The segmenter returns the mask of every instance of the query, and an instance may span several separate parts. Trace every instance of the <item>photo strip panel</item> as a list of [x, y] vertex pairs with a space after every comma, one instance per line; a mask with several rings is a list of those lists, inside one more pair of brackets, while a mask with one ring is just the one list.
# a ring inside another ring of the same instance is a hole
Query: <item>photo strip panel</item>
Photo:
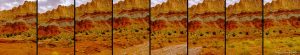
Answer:
[[191, 55], [224, 55], [225, 49], [225, 8], [225, 0], [189, 0], [188, 7], [189, 5], [188, 12], [188, 36], [188, 53]]
[[299, 55], [300, 53], [300, 0], [264, 0], [264, 41], [264, 54], [269, 55]]
[[112, 1], [110, 0], [76, 0], [76, 5], [75, 9], [76, 11], [76, 15], [75, 20], [76, 18], [75, 29], [76, 33], [75, 37], [76, 45], [75, 44], [76, 50], [75, 49], [76, 55], [112, 55]]
[[36, 5], [36, 0], [1, 0], [0, 3], [0, 54], [3, 55], [35, 55], [37, 50], [36, 49], [36, 39], [37, 35], [36, 29], [37, 31], [36, 24], [36, 19], [37, 21], [36, 14], [37, 14], [36, 9], [37, 3]]
[[150, 10], [151, 14], [151, 40], [151, 55], [187, 55], [187, 0], [151, 0], [151, 6]]
[[262, 0], [226, 0], [226, 54], [231, 55], [261, 55], [262, 53], [262, 40], [263, 42], [262, 35]]
[[38, 0], [38, 55], [73, 55], [74, 53], [74, 13], [74, 9], [75, 5], [74, 4], [74, 0]]
[[113, 54], [116, 55], [149, 55], [149, 37], [150, 33], [149, 28], [149, 19], [150, 21], [149, 12], [149, 0], [113, 0]]

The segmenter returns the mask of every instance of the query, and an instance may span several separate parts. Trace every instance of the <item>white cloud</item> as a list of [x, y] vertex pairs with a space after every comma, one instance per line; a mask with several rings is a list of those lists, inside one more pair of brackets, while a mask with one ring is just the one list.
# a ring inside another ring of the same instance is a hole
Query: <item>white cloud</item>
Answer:
[[[73, 4], [74, 2], [74, 0], [38, 0], [38, 12], [41, 13], [43, 13], [50, 10], [57, 8], [58, 5], [68, 6]], [[13, 8], [14, 7], [16, 7], [23, 4], [25, 1], [37, 1], [37, 0], [0, 0], [0, 11], [3, 10], [9, 10]], [[76, 6], [81, 6], [79, 5], [86, 4], [87, 2], [91, 2], [93, 0], [76, 0]]]
[[3, 10], [9, 10], [13, 8], [14, 7], [16, 7], [23, 4], [25, 0], [0, 0], [0, 11]]
[[43, 13], [57, 8], [59, 5], [66, 6], [72, 5], [74, 2], [74, 0], [38, 0], [38, 13]]
[[264, 5], [268, 3], [271, 3], [273, 1], [271, 0], [264, 0]]
[[75, 0], [70, 1], [72, 0], [60, 0], [62, 1], [60, 5], [67, 6], [74, 4], [74, 2], [71, 2]]
[[35, 0], [25, 0], [28, 1], [37, 1]]
[[161, 4], [165, 2], [167, 2], [167, 0], [151, 0], [151, 7], [155, 7], [156, 5]]
[[193, 6], [194, 5], [196, 5], [200, 3], [203, 3], [204, 0], [188, 0], [188, 6], [189, 8]]
[[74, 1], [76, 2], [76, 7], [81, 6], [79, 5], [85, 4], [92, 1], [93, 0], [78, 0]]
[[0, 0], [0, 11], [5, 10], [9, 10], [13, 8], [14, 7], [16, 7], [20, 5], [23, 5], [25, 1], [37, 1], [35, 0]]
[[226, 0], [226, 7], [230, 6], [228, 5], [233, 5], [240, 2], [240, 0]]
[[113, 0], [113, 4], [115, 4], [121, 1], [125, 1], [123, 0]]

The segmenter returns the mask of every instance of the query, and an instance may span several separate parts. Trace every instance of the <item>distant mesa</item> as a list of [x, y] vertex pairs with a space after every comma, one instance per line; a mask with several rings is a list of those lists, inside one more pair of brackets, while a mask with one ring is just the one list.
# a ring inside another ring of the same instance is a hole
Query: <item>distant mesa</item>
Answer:
[[118, 15], [124, 13], [122, 12], [131, 11], [147, 11], [149, 8], [149, 1], [139, 0], [124, 0], [126, 1], [121, 1], [115, 4], [113, 4], [113, 9], [114, 7], [113, 11], [114, 15]]
[[[240, 14], [249, 13], [257, 13], [262, 12], [262, 1], [260, 0], [240, 0], [240, 2], [233, 5], [229, 5], [226, 9], [226, 16], [229, 17], [232, 15]], [[250, 7], [252, 8], [249, 8]]]
[[[80, 17], [92, 14], [92, 15], [97, 14], [107, 14], [112, 12], [112, 7], [111, 2], [112, 4], [111, 0], [92, 0], [92, 1], [85, 4], [79, 5], [81, 6], [76, 7], [76, 17]], [[100, 2], [102, 3], [99, 3]]]
[[59, 5], [57, 9], [54, 9], [50, 11], [48, 11], [44, 13], [40, 13], [38, 14], [39, 20], [40, 21], [50, 21], [48, 20], [53, 19], [68, 18], [72, 18], [73, 20], [74, 16], [74, 5], [66, 6]]
[[274, 12], [289, 11], [300, 10], [300, 0], [274, 0], [270, 3], [266, 3], [264, 6], [264, 13], [267, 14]]
[[25, 1], [24, 4], [17, 7], [15, 7], [10, 10], [4, 10], [0, 11], [0, 16], [1, 14], [0, 18], [1, 20], [6, 19], [11, 19], [19, 17], [28, 17], [26, 16], [30, 17], [27, 15], [34, 16], [35, 16], [36, 12], [36, 3], [31, 1]]
[[221, 14], [219, 15], [224, 15], [225, 10], [223, 9], [225, 9], [224, 6], [224, 0], [205, 0], [201, 3], [196, 4], [198, 5], [194, 5], [190, 7], [188, 13], [189, 11], [189, 18], [194, 19], [191, 17], [199, 16], [214, 15]]
[[157, 5], [156, 6], [151, 8], [151, 15], [152, 17], [156, 17], [160, 15], [158, 14], [162, 14], [163, 12], [163, 14], [168, 13], [185, 13], [187, 10], [186, 6], [187, 7], [186, 1], [188, 0], [168, 0], [167, 2]]

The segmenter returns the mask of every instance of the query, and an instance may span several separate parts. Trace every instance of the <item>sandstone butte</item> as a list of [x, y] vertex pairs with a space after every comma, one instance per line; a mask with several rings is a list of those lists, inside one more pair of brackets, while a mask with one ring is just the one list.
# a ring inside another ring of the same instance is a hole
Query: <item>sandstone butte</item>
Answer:
[[[137, 25], [146, 24], [148, 23], [143, 21], [144, 20], [148, 20], [147, 17], [140, 17], [136, 19], [131, 17], [122, 16], [121, 15], [127, 14], [131, 16], [136, 14], [140, 14], [142, 12], [149, 12], [149, 0], [123, 0], [125, 1], [121, 1], [115, 4], [113, 4], [113, 9], [114, 21], [114, 25], [113, 23], [114, 28], [119, 28], [124, 27], [130, 25], [135, 22], [139, 22], [140, 23]], [[121, 17], [119, 20], [117, 17], [117, 16], [121, 16]], [[141, 15], [145, 15], [147, 14], [143, 14]]]
[[42, 23], [47, 22], [52, 19], [62, 19], [60, 18], [67, 19], [73, 19], [74, 17], [74, 5], [66, 6], [59, 5], [58, 8], [54, 9], [50, 11], [48, 11], [44, 13], [39, 13], [38, 15], [39, 23], [42, 22]]
[[64, 32], [69, 31], [67, 32], [72, 32], [73, 30], [74, 29], [70, 26], [63, 27], [63, 26], [54, 25], [50, 25], [44, 26], [44, 24], [51, 24], [52, 22], [57, 23], [67, 22], [70, 23], [74, 20], [74, 5], [66, 6], [59, 5], [56, 9], [51, 10], [44, 13], [38, 13], [38, 18], [39, 22], [38, 20], [39, 26], [38, 31], [39, 37], [49, 37], [60, 34], [60, 33], [64, 31]]
[[121, 1], [116, 4], [113, 4], [114, 11], [113, 9], [113, 11], [114, 15], [118, 15], [122, 13], [122, 12], [126, 12], [130, 11], [128, 12], [133, 11], [148, 11], [149, 7], [149, 3], [148, 5], [149, 1], [147, 0], [124, 0], [126, 1]]
[[[33, 24], [29, 24], [26, 22], [25, 22], [23, 18], [34, 17], [35, 17], [36, 11], [35, 12], [36, 8], [36, 3], [34, 2], [25, 1], [24, 4], [20, 5], [9, 10], [4, 10], [0, 11], [0, 20], [6, 21], [1, 23], [4, 24], [0, 26], [0, 34], [12, 34], [21, 33], [26, 31], [29, 30], [30, 26], [35, 25]], [[19, 21], [17, 21], [15, 20], [20, 19], [24, 21], [17, 20]], [[13, 22], [10, 22], [11, 21]]]
[[10, 10], [6, 10], [0, 11], [0, 15], [2, 16], [0, 16], [0, 20], [13, 19], [19, 16], [29, 16], [27, 15], [35, 16], [36, 12], [36, 3], [34, 2], [25, 1], [24, 4], [17, 7], [15, 7]]
[[[152, 17], [150, 18], [156, 17], [160, 14], [162, 14], [175, 13], [175, 14], [178, 13], [186, 13], [187, 12], [187, 8], [185, 7], [187, 7], [187, 3], [185, 2], [181, 2], [183, 1], [182, 0], [169, 0], [167, 2], [157, 5], [156, 6], [151, 8], [151, 15]], [[184, 1], [188, 1], [187, 0], [183, 0]]]
[[226, 17], [230, 17], [232, 15], [242, 14], [247, 13], [255, 13], [262, 12], [262, 4], [261, 0], [240, 0], [240, 2], [235, 4], [236, 5], [231, 5], [226, 8]]
[[299, 10], [300, 8], [300, 0], [275, 0], [271, 3], [267, 3], [264, 7], [264, 13], [265, 15], [273, 12], [288, 11]]
[[[262, 12], [262, 7], [261, 3], [262, 4], [261, 0], [241, 0], [240, 3], [235, 4], [237, 5], [229, 5], [231, 6], [227, 7], [226, 11], [227, 13], [227, 17], [229, 17], [229, 16], [234, 14], [249, 13], [253, 13]], [[271, 3], [268, 3], [264, 5], [264, 14], [267, 14], [271, 12], [286, 11], [299, 10], [300, 8], [300, 0], [275, 0]], [[249, 8], [250, 7], [252, 8]]]
[[74, 8], [76, 9], [76, 18], [79, 17], [83, 16], [84, 15], [89, 14], [104, 13], [111, 13], [112, 11], [112, 4], [111, 0], [92, 0], [92, 1], [86, 4], [83, 4], [78, 7]]
[[203, 3], [198, 3], [198, 4], [193, 6], [188, 9], [189, 11], [188, 10], [189, 14], [189, 18], [190, 18], [196, 15], [200, 15], [213, 14], [224, 14], [225, 10], [223, 9], [225, 9], [224, 6], [224, 0], [204, 0]]

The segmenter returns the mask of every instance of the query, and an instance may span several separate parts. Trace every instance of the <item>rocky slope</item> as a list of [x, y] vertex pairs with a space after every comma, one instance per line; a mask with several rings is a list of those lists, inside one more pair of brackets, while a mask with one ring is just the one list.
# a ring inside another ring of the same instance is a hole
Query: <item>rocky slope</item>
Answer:
[[227, 22], [226, 26], [227, 30], [226, 39], [228, 40], [226, 44], [227, 49], [225, 50], [229, 52], [226, 53], [230, 55], [243, 54], [262, 54], [261, 51], [262, 45], [261, 47], [262, 37], [262, 0], [240, 0], [240, 2], [230, 6], [226, 8], [226, 18], [227, 18], [226, 22]]
[[[0, 29], [1, 33], [0, 31], [1, 38], [5, 38], [10, 37], [17, 38], [18, 35], [19, 36], [21, 36], [21, 38], [22, 39], [28, 39], [28, 38], [32, 40], [34, 39], [32, 38], [36, 36], [33, 34], [37, 33], [33, 30], [35, 30], [35, 26], [36, 22], [35, 24], [36, 20], [35, 22], [36, 16], [35, 18], [36, 14], [35, 16], [36, 12], [31, 10], [35, 10], [36, 6], [34, 5], [37, 5], [33, 2], [31, 2], [25, 1], [24, 4], [20, 5], [17, 7], [15, 7], [10, 10], [6, 10], [0, 11], [0, 19], [1, 23], [0, 25]], [[25, 34], [29, 34], [30, 35], [25, 35]], [[18, 38], [20, 38], [20, 37], [19, 37]]]
[[31, 2], [25, 1], [24, 4], [20, 5], [9, 10], [4, 10], [0, 11], [0, 48], [1, 48], [0, 53], [4, 55], [9, 55], [13, 54], [18, 55], [22, 54], [25, 55], [34, 55], [36, 50], [35, 44], [36, 38], [36, 10], [36, 4], [35, 2]]
[[[224, 1], [222, 0], [204, 0], [203, 3], [198, 3], [198, 4], [193, 6], [189, 8], [188, 7], [189, 12], [189, 16], [188, 16], [190, 21], [196, 18], [197, 17], [205, 18], [216, 15], [224, 15], [224, 11], [225, 8], [224, 7], [223, 4], [224, 6]], [[222, 8], [223, 8], [224, 8], [223, 10]]]
[[[115, 4], [113, 4], [113, 24], [114, 42], [113, 40], [114, 47], [113, 45], [114, 50], [114, 54], [120, 55], [118, 54], [140, 55], [140, 54], [145, 55], [150, 51], [149, 48], [145, 48], [148, 47], [149, 47], [149, 10], [149, 0], [123, 0], [125, 1], [121, 1]], [[142, 47], [146, 49], [138, 49]], [[128, 51], [123, 51], [126, 50]]]
[[[16, 34], [20, 35], [20, 33], [25, 32], [30, 30], [28, 29], [33, 29], [35, 28], [35, 24], [36, 20], [35, 22], [36, 16], [35, 18], [36, 11], [33, 11], [36, 7], [34, 2], [31, 2], [25, 1], [24, 4], [21, 5], [17, 7], [15, 7], [10, 10], [6, 10], [0, 11], [0, 20], [3, 22], [0, 22], [1, 24], [0, 32], [1, 30], [0, 34]], [[31, 33], [33, 34], [36, 32]], [[8, 35], [7, 37], [9, 37]]]
[[100, 55], [111, 55], [112, 51], [112, 39], [111, 41], [112, 35], [112, 4], [111, 0], [91, 0], [93, 1], [86, 3], [88, 4], [83, 4], [78, 7], [74, 8], [76, 9], [76, 27], [75, 25], [76, 31], [76, 54], [81, 55], [86, 55], [90, 54], [95, 55], [93, 54]]
[[74, 5], [66, 6], [59, 5], [56, 9], [51, 10], [44, 13], [39, 13], [38, 17], [39, 15], [39, 21], [44, 22], [46, 22], [50, 20], [51, 19], [58, 19], [62, 18], [69, 19], [73, 19], [74, 17], [73, 13], [74, 15]]
[[[174, 51], [166, 51], [163, 49], [174, 48], [186, 48], [186, 46], [182, 46], [176, 47], [178, 45], [186, 44], [187, 40], [186, 39], [187, 31], [186, 33], [187, 21], [187, 0], [168, 0], [167, 2], [157, 5], [156, 6], [151, 8], [151, 49], [152, 53], [161, 54], [187, 54], [187, 50], [177, 50], [173, 52]], [[177, 6], [174, 6], [175, 5]]]
[[66, 55], [70, 54], [74, 54], [73, 50], [74, 44], [74, 39], [73, 41], [74, 35], [74, 5], [66, 6], [59, 5], [56, 9], [50, 10], [44, 13], [38, 13], [38, 39], [39, 53], [37, 53], [42, 55], [55, 54], [62, 54]]
[[13, 19], [13, 18], [17, 19], [18, 17], [22, 17], [35, 16], [36, 12], [36, 3], [34, 2], [25, 1], [24, 4], [18, 6], [13, 8], [10, 10], [6, 10], [0, 11], [0, 16], [1, 14], [0, 19], [0, 20], [4, 20], [8, 18]]
[[224, 47], [225, 49], [224, 41], [225, 35], [224, 37], [225, 31], [225, 26], [224, 20], [225, 22], [225, 16], [224, 12], [225, 12], [224, 4], [224, 0], [204, 0], [203, 3], [200, 3], [189, 8], [189, 23], [188, 27], [189, 35], [188, 41], [189, 41], [188, 47], [189, 45], [189, 54], [200, 55], [206, 55], [213, 54], [211, 55], [220, 54], [224, 54]]
[[[151, 8], [151, 15], [152, 17], [156, 17], [162, 14], [165, 14], [172, 13], [170, 14], [175, 13], [180, 13], [185, 14], [187, 11], [187, 7], [186, 9], [187, 5], [186, 7], [187, 3], [186, 5], [187, 0], [169, 0], [165, 3], [164, 3], [157, 5], [156, 6]], [[175, 5], [177, 6], [174, 6]]]
[[265, 42], [265, 54], [300, 54], [298, 53], [281, 53], [284, 52], [299, 52], [300, 50], [300, 48], [298, 44], [300, 41], [299, 41], [295, 39], [300, 39], [299, 35], [300, 33], [300, 15], [299, 17], [300, 11], [299, 0], [275, 0], [271, 2], [273, 3], [268, 3], [265, 5], [264, 6], [264, 18], [265, 20], [264, 27], [265, 34], [264, 32]]

